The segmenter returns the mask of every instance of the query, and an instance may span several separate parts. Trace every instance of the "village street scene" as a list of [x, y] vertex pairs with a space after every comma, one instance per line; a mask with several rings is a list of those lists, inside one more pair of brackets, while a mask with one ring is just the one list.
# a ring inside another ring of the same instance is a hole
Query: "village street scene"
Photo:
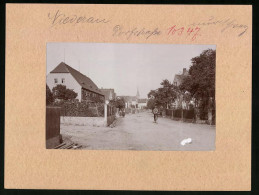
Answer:
[[137, 44], [55, 43], [48, 43], [47, 49], [46, 96], [46, 149], [120, 150], [159, 151], [215, 151], [216, 127], [215, 73], [216, 59], [216, 49], [214, 45], [174, 45], [152, 44]]

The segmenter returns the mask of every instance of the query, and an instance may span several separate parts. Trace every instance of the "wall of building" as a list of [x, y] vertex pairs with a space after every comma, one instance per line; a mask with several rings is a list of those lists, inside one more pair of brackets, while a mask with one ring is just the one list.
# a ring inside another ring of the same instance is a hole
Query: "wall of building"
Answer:
[[116, 92], [115, 94], [114, 89], [104, 89], [102, 88], [100, 89], [101, 91], [105, 96], [105, 100], [109, 100], [116, 99]]
[[[72, 89], [79, 95], [75, 98], [78, 99], [80, 102], [81, 100], [81, 87], [78, 83], [70, 73], [49, 73], [47, 76], [47, 84], [49, 87], [51, 91], [55, 86], [59, 84], [64, 85], [69, 89]], [[65, 82], [63, 84], [61, 81], [63, 77], [65, 80]], [[55, 83], [54, 79], [58, 79], [58, 83]]]
[[138, 103], [138, 107], [141, 108], [143, 108], [147, 106], [147, 103]]
[[91, 100], [93, 98], [98, 98], [96, 97], [100, 98], [100, 101], [101, 99], [103, 103], [104, 102], [105, 98], [104, 96], [96, 93], [89, 90], [84, 89], [82, 88], [81, 92], [82, 90], [81, 96], [82, 100]]

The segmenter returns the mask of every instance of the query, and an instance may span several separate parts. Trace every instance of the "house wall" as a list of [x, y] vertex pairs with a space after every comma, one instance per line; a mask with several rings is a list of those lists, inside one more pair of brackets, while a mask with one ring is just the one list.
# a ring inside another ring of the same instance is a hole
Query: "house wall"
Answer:
[[133, 101], [132, 100], [131, 105], [137, 105], [137, 101]]
[[175, 77], [173, 81], [173, 83], [175, 86], [179, 86], [181, 84], [179, 80]]
[[[68, 89], [72, 89], [79, 95], [75, 98], [78, 99], [80, 102], [81, 100], [81, 87], [78, 83], [70, 73], [49, 73], [47, 76], [47, 84], [49, 87], [51, 91], [56, 85], [60, 84], [65, 85]], [[55, 83], [54, 80], [55, 78], [58, 79], [58, 83]], [[63, 77], [65, 80], [64, 84], [63, 82], [62, 84], [61, 80]]]
[[102, 89], [104, 88], [100, 89], [101, 91], [105, 96], [105, 100], [111, 100], [116, 98], [116, 92], [115, 94], [114, 89]]
[[147, 106], [147, 103], [138, 103], [139, 108], [143, 108]]
[[98, 94], [89, 90], [87, 90], [83, 88], [81, 90], [81, 99], [84, 100], [91, 100], [91, 98], [98, 97], [104, 102], [105, 98], [105, 96]]

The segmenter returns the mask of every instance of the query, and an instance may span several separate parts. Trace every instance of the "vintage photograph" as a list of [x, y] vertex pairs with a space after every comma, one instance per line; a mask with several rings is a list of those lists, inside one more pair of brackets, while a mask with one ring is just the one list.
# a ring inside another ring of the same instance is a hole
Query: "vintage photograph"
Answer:
[[216, 127], [216, 104], [215, 93], [216, 45], [154, 44], [92, 43], [47, 43], [46, 78], [46, 149], [102, 150], [126, 150], [149, 151], [215, 151]]

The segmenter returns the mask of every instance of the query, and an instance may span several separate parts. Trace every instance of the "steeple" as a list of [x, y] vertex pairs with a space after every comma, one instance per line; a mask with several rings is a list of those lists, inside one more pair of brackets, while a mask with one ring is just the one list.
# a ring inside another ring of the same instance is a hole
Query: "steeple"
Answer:
[[139, 99], [140, 97], [140, 96], [138, 88], [137, 87], [137, 91], [136, 98]]

